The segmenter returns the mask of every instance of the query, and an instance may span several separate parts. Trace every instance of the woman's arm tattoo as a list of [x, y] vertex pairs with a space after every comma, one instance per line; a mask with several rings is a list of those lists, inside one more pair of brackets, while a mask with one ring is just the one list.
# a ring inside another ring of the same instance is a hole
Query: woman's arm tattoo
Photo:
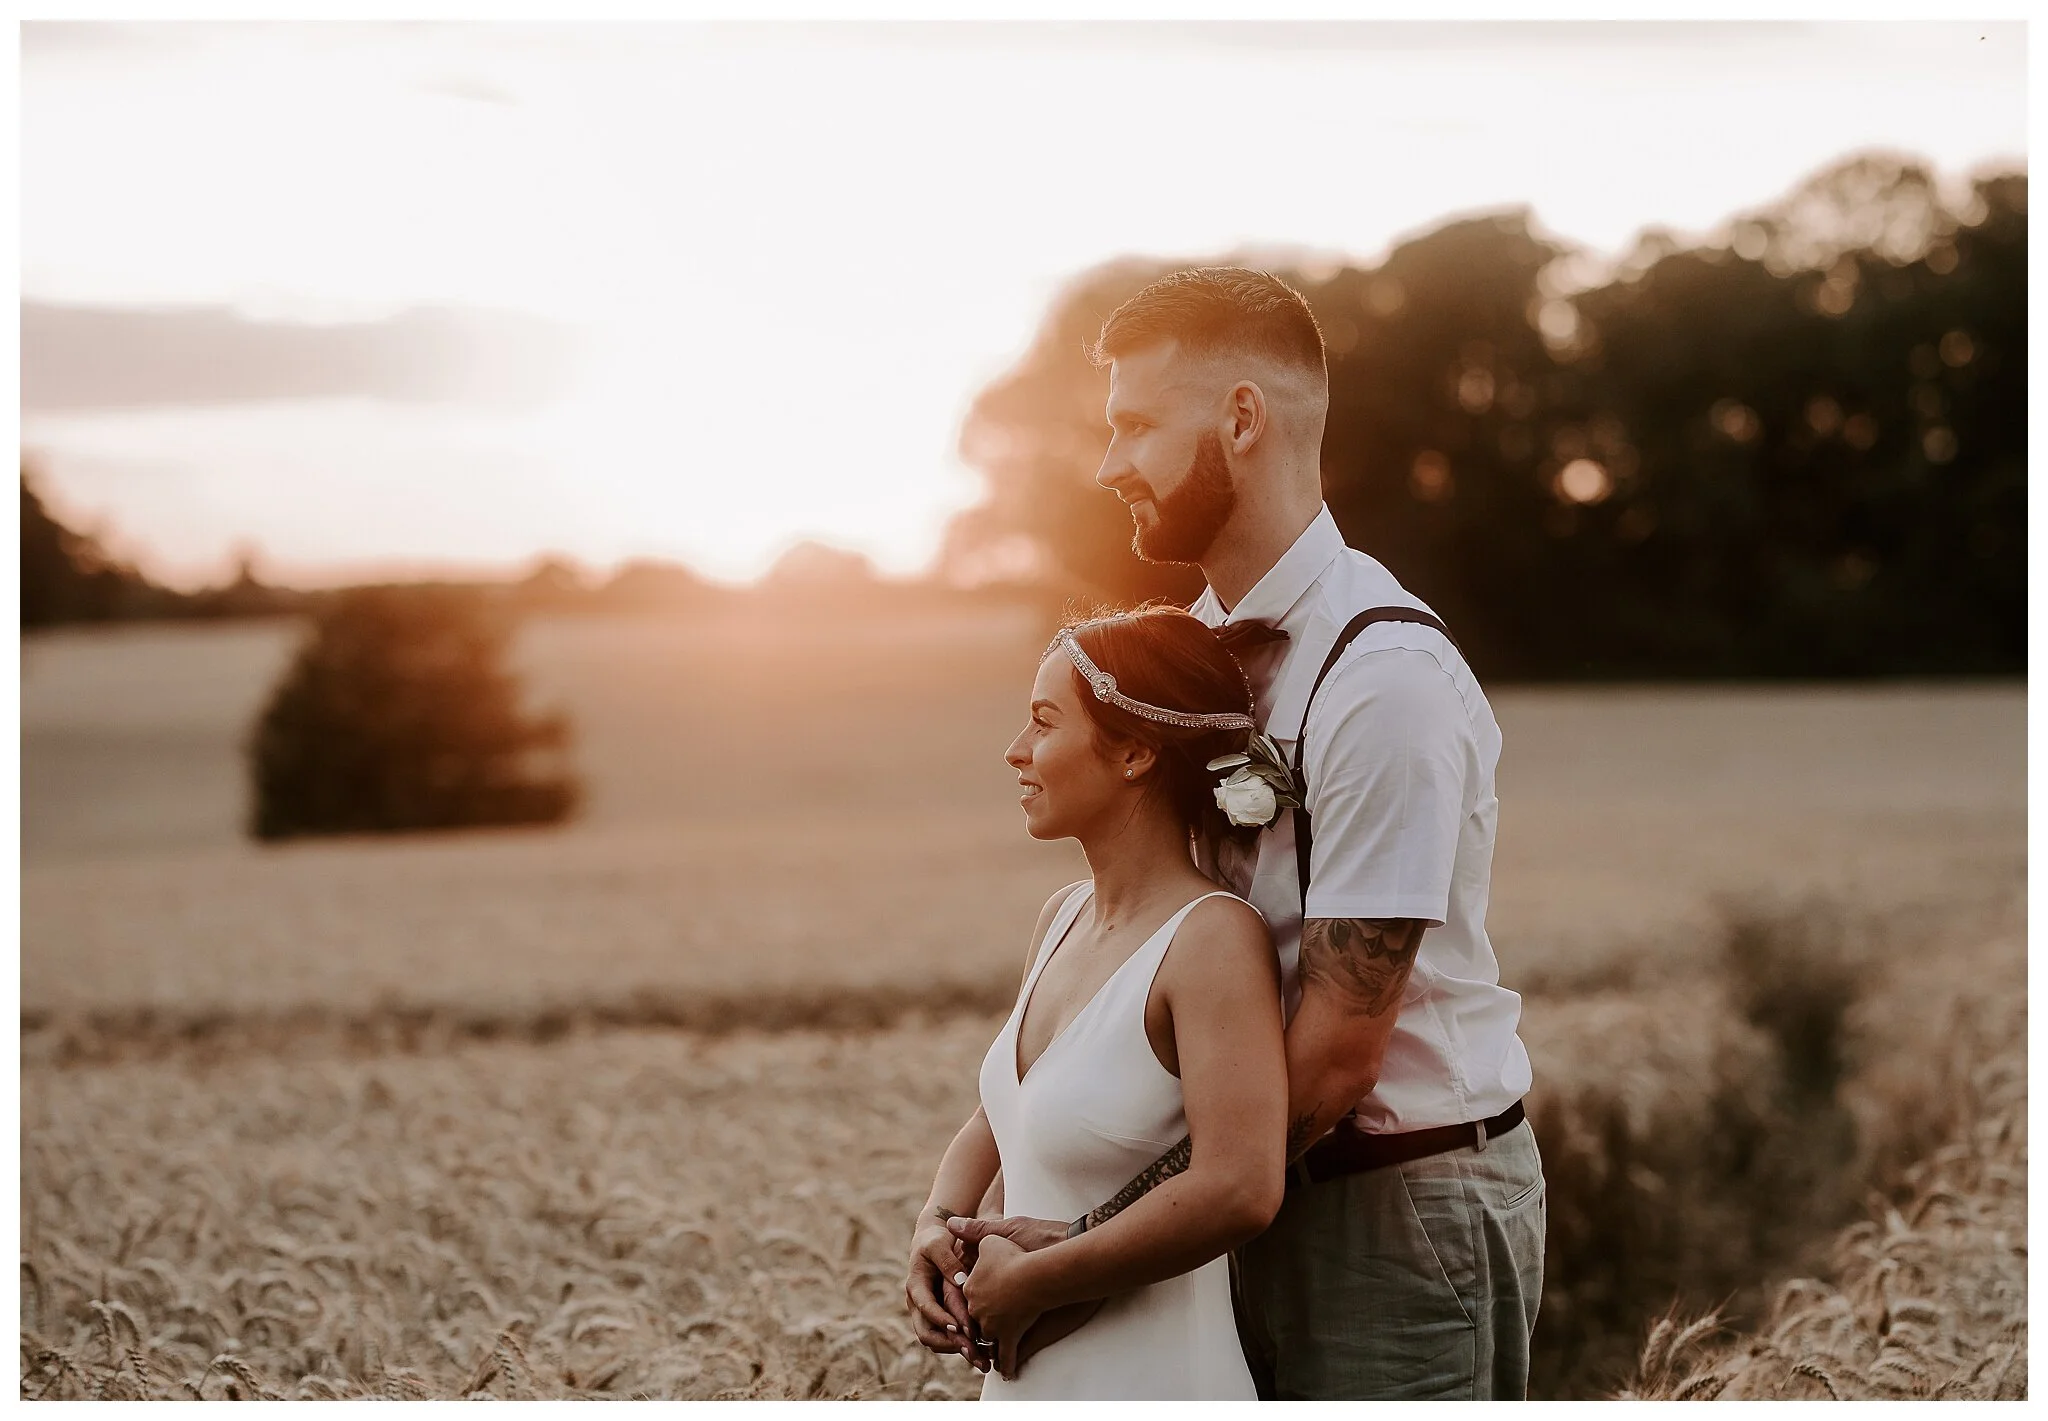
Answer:
[[1310, 919], [1303, 924], [1298, 972], [1304, 990], [1318, 984], [1333, 993], [1342, 1004], [1371, 1018], [1381, 1017], [1398, 1006], [1410, 975], [1425, 925], [1416, 919]]
[[1101, 1225], [1168, 1179], [1185, 1171], [1190, 1163], [1192, 1151], [1191, 1137], [1186, 1137], [1143, 1170], [1109, 1200], [1088, 1214], [1087, 1225], [1091, 1229]]

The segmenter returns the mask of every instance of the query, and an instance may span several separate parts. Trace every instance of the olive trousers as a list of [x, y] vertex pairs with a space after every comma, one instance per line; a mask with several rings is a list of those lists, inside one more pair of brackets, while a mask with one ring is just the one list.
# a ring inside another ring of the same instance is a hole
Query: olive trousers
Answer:
[[1520, 1399], [1526, 1395], [1531, 1336], [1540, 1302], [1546, 1211], [1541, 1159], [1527, 1121], [1497, 1139], [1417, 1160], [1291, 1188], [1273, 1225], [1234, 1255], [1239, 1333], [1262, 1399]]

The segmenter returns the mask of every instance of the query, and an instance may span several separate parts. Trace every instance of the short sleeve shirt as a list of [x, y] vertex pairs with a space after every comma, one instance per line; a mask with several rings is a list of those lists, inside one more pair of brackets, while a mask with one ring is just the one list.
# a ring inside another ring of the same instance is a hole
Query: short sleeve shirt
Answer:
[[[1494, 778], [1502, 741], [1489, 704], [1453, 642], [1425, 624], [1391, 622], [1370, 624], [1352, 643], [1308, 704], [1310, 686], [1345, 624], [1361, 610], [1397, 605], [1429, 610], [1373, 558], [1346, 546], [1327, 506], [1274, 566], [1227, 615], [1210, 588], [1190, 608], [1208, 625], [1255, 618], [1277, 624], [1290, 638], [1255, 711], [1262, 726], [1291, 758], [1307, 718], [1306, 801], [1314, 826], [1308, 914], [1320, 918], [1409, 918], [1427, 923], [1376, 1087], [1352, 1112], [1360, 1127], [1378, 1134], [1488, 1119], [1520, 1099], [1531, 1086], [1530, 1059], [1518, 1035], [1521, 997], [1503, 987], [1485, 924], [1498, 806]], [[1262, 833], [1249, 898], [1267, 920], [1280, 955], [1288, 1015], [1299, 1003], [1297, 972], [1302, 916], [1291, 813]]]

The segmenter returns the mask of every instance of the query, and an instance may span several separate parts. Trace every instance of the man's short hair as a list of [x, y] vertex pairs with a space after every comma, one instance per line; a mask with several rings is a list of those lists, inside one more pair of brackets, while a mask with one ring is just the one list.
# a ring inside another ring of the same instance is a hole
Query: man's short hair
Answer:
[[1097, 366], [1105, 366], [1122, 355], [1156, 342], [1173, 341], [1190, 354], [1252, 353], [1328, 378], [1325, 348], [1319, 326], [1301, 294], [1268, 273], [1238, 267], [1208, 267], [1178, 271], [1151, 282], [1113, 311], [1088, 355]]

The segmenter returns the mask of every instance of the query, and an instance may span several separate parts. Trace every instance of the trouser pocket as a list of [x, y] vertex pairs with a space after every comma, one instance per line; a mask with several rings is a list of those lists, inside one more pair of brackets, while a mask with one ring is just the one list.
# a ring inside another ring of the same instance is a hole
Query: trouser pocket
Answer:
[[1471, 1291], [1470, 1226], [1456, 1179], [1418, 1181], [1413, 1195], [1403, 1165], [1349, 1175], [1291, 1192], [1272, 1228], [1239, 1253], [1247, 1335], [1270, 1339], [1274, 1394], [1283, 1399], [1471, 1398], [1475, 1393], [1479, 1333], [1463, 1292]]

